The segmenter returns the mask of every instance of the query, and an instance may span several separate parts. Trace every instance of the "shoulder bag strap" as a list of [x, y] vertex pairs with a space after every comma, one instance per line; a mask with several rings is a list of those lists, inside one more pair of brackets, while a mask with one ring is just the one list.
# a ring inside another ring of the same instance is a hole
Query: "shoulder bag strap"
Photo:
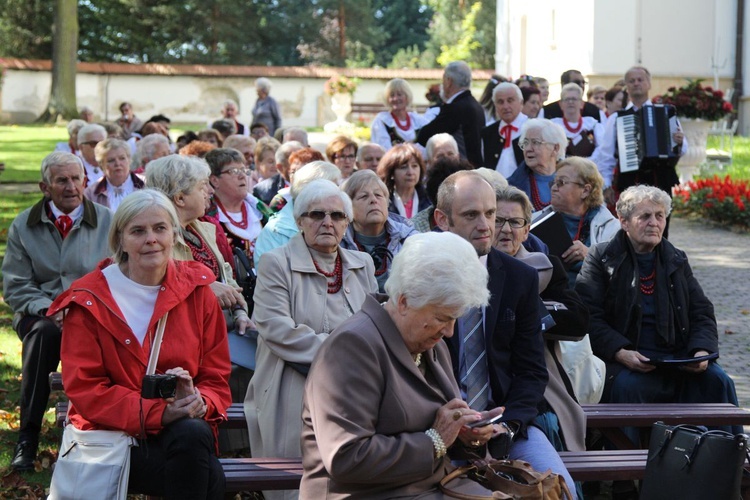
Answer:
[[148, 364], [147, 366], [146, 375], [153, 375], [155, 372], [160, 350], [166, 323], [169, 312], [167, 311], [159, 320], [157, 324], [156, 333], [152, 346]]

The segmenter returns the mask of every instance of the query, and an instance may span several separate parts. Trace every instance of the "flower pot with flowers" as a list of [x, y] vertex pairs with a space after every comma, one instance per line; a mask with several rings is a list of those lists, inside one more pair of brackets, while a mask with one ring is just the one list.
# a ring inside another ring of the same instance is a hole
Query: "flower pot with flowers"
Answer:
[[715, 90], [711, 87], [702, 85], [702, 80], [688, 80], [688, 84], [678, 88], [671, 86], [664, 95], [656, 98], [655, 102], [674, 106], [688, 144], [688, 152], [680, 158], [678, 165], [682, 181], [689, 180], [706, 157], [706, 145], [708, 133], [714, 122], [722, 119], [733, 110], [732, 104], [725, 100], [722, 90]]
[[355, 78], [351, 78], [341, 75], [335, 74], [328, 79], [324, 86], [325, 93], [331, 97], [331, 109], [336, 116], [336, 120], [323, 126], [326, 132], [339, 133], [346, 133], [354, 130], [354, 125], [346, 121], [346, 117], [351, 111], [352, 96], [359, 84], [359, 79]]

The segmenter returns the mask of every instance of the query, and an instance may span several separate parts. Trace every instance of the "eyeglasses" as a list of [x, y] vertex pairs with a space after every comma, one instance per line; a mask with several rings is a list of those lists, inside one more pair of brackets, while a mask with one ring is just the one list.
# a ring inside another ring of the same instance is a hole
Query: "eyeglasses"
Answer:
[[348, 219], [346, 213], [339, 211], [334, 211], [312, 210], [302, 214], [303, 217], [307, 217], [315, 221], [323, 221], [327, 215], [330, 215], [331, 219], [336, 222], [344, 221]]
[[334, 157], [334, 159], [346, 160], [354, 160], [356, 159], [356, 155], [352, 154], [348, 155], [339, 154], [335, 154]]
[[557, 185], [558, 189], [563, 187], [568, 184], [574, 184], [583, 187], [585, 186], [585, 184], [565, 179], [556, 179], [554, 180], [549, 182], [550, 189], [551, 188]]
[[507, 222], [511, 229], [519, 229], [524, 227], [527, 225], [527, 221], [523, 218], [510, 218], [508, 219], [500, 217], [495, 217], [495, 225], [496, 229], [500, 230], [504, 227]]
[[97, 146], [96, 145], [101, 141], [91, 140], [93, 141], [88, 141], [80, 143], [79, 146], [84, 145], [86, 145], [93, 148]]
[[530, 145], [536, 148], [549, 143], [540, 139], [523, 139], [525, 140], [519, 142], [519, 147], [523, 150], [527, 149]]
[[566, 98], [562, 99], [562, 102], [567, 103], [576, 103], [581, 101], [581, 99], [580, 98], [570, 97], [568, 98]]
[[236, 176], [241, 175], [248, 175], [251, 171], [250, 169], [246, 168], [232, 168], [223, 171], [218, 175], [228, 174]]

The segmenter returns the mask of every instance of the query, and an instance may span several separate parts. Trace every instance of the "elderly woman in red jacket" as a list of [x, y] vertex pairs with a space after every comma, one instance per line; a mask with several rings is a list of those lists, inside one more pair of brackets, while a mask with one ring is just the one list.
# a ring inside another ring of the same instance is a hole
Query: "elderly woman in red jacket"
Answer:
[[[214, 279], [208, 268], [197, 262], [172, 260], [172, 250], [181, 225], [169, 199], [158, 191], [147, 189], [133, 193], [123, 201], [115, 214], [109, 236], [113, 259], [104, 260], [96, 270], [76, 281], [50, 307], [48, 314], [66, 311], [63, 324], [65, 333], [61, 348], [63, 382], [71, 404], [69, 411], [70, 424], [81, 430], [102, 429], [121, 430], [140, 440], [140, 446], [131, 448], [130, 491], [172, 499], [223, 499], [225, 478], [215, 453], [216, 425], [223, 420], [231, 399], [228, 383], [230, 364], [224, 319], [215, 295], [209, 286]], [[158, 320], [168, 314], [156, 374], [172, 374], [178, 378], [175, 397], [167, 399], [145, 399], [141, 397], [141, 387]]]

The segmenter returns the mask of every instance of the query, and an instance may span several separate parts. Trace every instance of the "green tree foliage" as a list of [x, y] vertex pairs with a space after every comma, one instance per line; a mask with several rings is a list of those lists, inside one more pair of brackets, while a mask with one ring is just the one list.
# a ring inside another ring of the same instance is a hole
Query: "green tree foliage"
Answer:
[[[475, 67], [491, 67], [494, 60], [494, 2], [489, 0], [404, 0], [77, 0], [79, 31], [78, 60], [99, 62], [171, 63], [257, 65], [302, 65], [307, 64], [358, 67], [436, 67], [439, 55], [461, 48], [466, 59]], [[4, 7], [0, 11], [0, 55], [48, 60], [52, 55], [51, 29], [54, 3], [48, 0], [4, 0]]]

